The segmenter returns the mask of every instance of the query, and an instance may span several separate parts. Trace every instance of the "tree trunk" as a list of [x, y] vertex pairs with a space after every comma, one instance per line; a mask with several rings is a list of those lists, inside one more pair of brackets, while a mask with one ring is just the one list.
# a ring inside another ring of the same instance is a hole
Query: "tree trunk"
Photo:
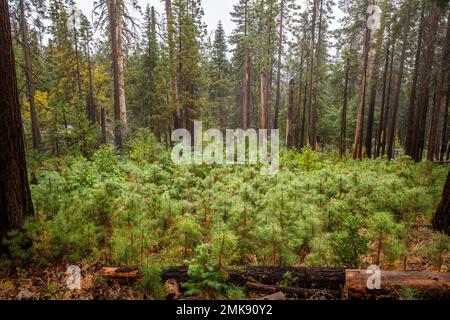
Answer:
[[308, 109], [308, 128], [309, 144], [314, 151], [316, 149], [316, 145], [314, 142], [314, 137], [315, 131], [313, 127], [315, 126], [314, 122], [313, 109], [312, 111], [313, 106], [313, 102], [315, 86], [314, 81], [315, 83], [315, 40], [316, 30], [317, 8], [317, 0], [313, 0], [313, 7], [311, 27], [310, 62], [309, 88]]
[[173, 17], [172, 8], [172, 4], [171, 0], [165, 0], [165, 7], [167, 18], [168, 48], [169, 46], [169, 58], [171, 82], [171, 103], [174, 110], [173, 114], [175, 129], [179, 129], [183, 127], [183, 123], [179, 101], [178, 91], [177, 70], [175, 53], [174, 32]]
[[305, 139], [306, 141], [306, 127], [307, 107], [308, 87], [308, 81], [305, 81], [304, 94], [303, 106], [303, 110], [301, 122], [301, 127], [300, 144], [300, 148], [304, 148], [305, 144], [306, 144]]
[[303, 85], [304, 63], [304, 52], [303, 47], [301, 51], [300, 68], [299, 72], [298, 91], [298, 107], [296, 111], [295, 112], [294, 118], [295, 124], [294, 145], [298, 148], [301, 144], [301, 132], [302, 128], [301, 127], [302, 121], [301, 117], [302, 109], [302, 98], [304, 93], [302, 89], [303, 89]]
[[101, 109], [101, 125], [102, 139], [102, 143], [105, 144], [107, 143], [107, 139], [106, 122], [106, 110], [103, 106]]
[[448, 85], [446, 102], [444, 110], [444, 117], [442, 133], [442, 138], [440, 154], [440, 161], [444, 161], [445, 157], [447, 153], [448, 143], [448, 119], [449, 115], [448, 115], [450, 103], [450, 80], [448, 84]]
[[116, 8], [117, 10], [117, 49], [118, 55], [119, 89], [120, 113], [122, 134], [122, 138], [126, 138], [129, 130], [128, 126], [126, 105], [125, 88], [124, 51], [123, 53], [123, 28], [122, 13], [124, 9], [124, 0], [115, 0], [121, 5]]
[[366, 154], [369, 159], [372, 158], [372, 147], [373, 135], [374, 119], [376, 103], [378, 85], [379, 77], [379, 63], [381, 58], [384, 33], [384, 22], [382, 28], [377, 34], [379, 35], [374, 37], [379, 41], [378, 45], [371, 70], [370, 85], [370, 93], [368, 113], [367, 127], [365, 144], [366, 150]]
[[8, 231], [21, 228], [25, 217], [30, 216], [34, 214], [28, 180], [25, 156], [25, 147], [23, 133], [23, 128], [19, 105], [15, 63], [12, 43], [10, 19], [8, 4], [8, 0], [0, 0], [0, 78], [0, 186], [0, 239], [6, 236]]
[[82, 99], [82, 82], [80, 64], [79, 57], [78, 36], [78, 32], [76, 26], [77, 21], [76, 20], [75, 12], [76, 11], [72, 12], [73, 16], [72, 18], [73, 30], [74, 41], [75, 53], [76, 71], [77, 83], [78, 95], [78, 99]]
[[267, 95], [268, 89], [268, 77], [266, 72], [262, 72], [261, 75], [261, 104], [260, 108], [259, 125], [259, 129], [268, 129], [269, 124], [268, 121], [268, 93]]
[[429, 93], [430, 89], [429, 87], [434, 59], [434, 54], [439, 17], [438, 8], [436, 2], [433, 2], [433, 7], [431, 15], [429, 19], [429, 24], [426, 49], [423, 62], [420, 70], [419, 89], [419, 93], [415, 110], [413, 125], [413, 131], [411, 143], [412, 156], [416, 162], [420, 162], [422, 159], [424, 144], [424, 139], [426, 122], [429, 102]]
[[114, 126], [115, 140], [116, 147], [119, 149], [123, 149], [123, 138], [121, 105], [120, 80], [120, 67], [118, 41], [118, 22], [117, 20], [119, 16], [117, 12], [119, 9], [117, 6], [117, 0], [111, 0], [109, 3], [110, 34], [111, 39], [112, 58], [113, 62], [114, 96], [114, 110], [115, 122]]
[[313, 95], [312, 110], [311, 135], [310, 140], [314, 150], [316, 150], [317, 146], [317, 128], [318, 108], [319, 88], [318, 90], [319, 82], [319, 72], [321, 53], [321, 46], [323, 34], [322, 25], [323, 27], [323, 0], [321, 0], [320, 3], [319, 13], [318, 36], [316, 47], [316, 60], [314, 72], [315, 74]]
[[443, 193], [441, 202], [438, 207], [433, 220], [433, 226], [435, 230], [441, 232], [445, 233], [450, 236], [450, 174], [449, 172], [446, 182]]
[[279, 117], [281, 97], [281, 73], [282, 53], [284, 41], [283, 32], [284, 24], [283, 26], [284, 20], [284, 6], [285, 0], [281, 0], [280, 17], [279, 41], [278, 53], [277, 72], [276, 97], [274, 115], [274, 120], [273, 129], [279, 129]]
[[388, 140], [387, 154], [389, 159], [390, 160], [394, 158], [394, 152], [396, 132], [397, 117], [398, 117], [400, 102], [400, 97], [402, 85], [404, 69], [406, 57], [406, 53], [408, 42], [412, 4], [412, 0], [407, 0], [408, 2], [406, 21], [404, 24], [404, 29], [402, 49], [399, 72], [398, 75], [397, 84], [395, 89], [391, 115], [389, 123], [388, 134], [389, 139]]
[[424, 30], [425, 18], [425, 7], [423, 4], [422, 6], [419, 31], [415, 61], [415, 64], [410, 96], [407, 116], [407, 130], [406, 135], [405, 146], [406, 154], [411, 156], [412, 152], [411, 148], [413, 131], [415, 108], [417, 93], [417, 86], [419, 74], [420, 65], [422, 50], [422, 46]]
[[387, 49], [386, 53], [383, 82], [383, 89], [381, 101], [380, 119], [379, 126], [377, 132], [376, 143], [376, 147], [375, 154], [376, 158], [379, 158], [381, 154], [382, 137], [383, 131], [383, 127], [385, 115], [386, 102], [387, 82], [388, 75], [389, 71], [389, 64], [391, 51], [390, 50], [390, 45], [388, 42], [386, 45]]
[[347, 120], [348, 98], [348, 88], [349, 84], [350, 64], [350, 57], [347, 58], [346, 67], [345, 77], [344, 94], [344, 100], [342, 113], [341, 117], [340, 144], [340, 155], [341, 157], [345, 156], [346, 152], [347, 129]]
[[35, 88], [33, 78], [33, 73], [29, 40], [29, 33], [26, 15], [25, 10], [24, 0], [20, 0], [19, 4], [20, 16], [20, 26], [22, 38], [22, 46], [24, 54], [25, 62], [25, 70], [27, 93], [27, 98], [29, 102], [30, 106], [32, 136], [33, 148], [36, 149], [40, 146], [41, 142], [41, 136], [40, 134], [38, 116], [36, 111], [35, 100]]
[[[97, 122], [97, 120], [95, 102], [94, 94], [93, 89], [92, 63], [90, 48], [90, 36], [88, 33], [87, 37], [86, 50], [86, 54], [88, 65], [88, 79], [89, 85], [87, 103], [87, 110], [88, 118], [92, 126], [93, 125]], [[89, 30], [85, 32], [89, 33]]]
[[360, 95], [360, 101], [358, 110], [353, 151], [353, 158], [362, 160], [363, 156], [362, 144], [364, 128], [365, 107], [366, 103], [367, 79], [368, 60], [369, 56], [370, 46], [371, 31], [366, 27], [365, 41], [363, 53], [363, 66], [361, 74]]
[[450, 11], [447, 22], [445, 43], [444, 43], [441, 68], [438, 70], [436, 94], [436, 99], [434, 103], [432, 114], [428, 147], [428, 152], [427, 159], [432, 162], [436, 153], [437, 141], [438, 141], [437, 134], [438, 128], [442, 105], [442, 101], [443, 102], [447, 93], [445, 90], [448, 79], [449, 64], [450, 54]]
[[251, 127], [252, 119], [252, 72], [251, 53], [249, 48], [245, 48], [244, 77], [244, 85], [243, 92], [244, 90], [243, 99], [242, 121], [241, 125], [243, 130], [247, 130]]
[[292, 148], [293, 144], [293, 137], [292, 133], [294, 114], [294, 100], [295, 82], [293, 78], [289, 83], [288, 104], [288, 108], [286, 126], [286, 139], [285, 143], [287, 148]]
[[387, 134], [389, 120], [391, 112], [391, 105], [392, 89], [393, 77], [394, 73], [393, 70], [395, 54], [396, 46], [396, 40], [392, 45], [392, 50], [390, 62], [389, 74], [389, 78], [386, 99], [382, 127], [381, 153], [383, 156], [386, 155], [387, 138]]

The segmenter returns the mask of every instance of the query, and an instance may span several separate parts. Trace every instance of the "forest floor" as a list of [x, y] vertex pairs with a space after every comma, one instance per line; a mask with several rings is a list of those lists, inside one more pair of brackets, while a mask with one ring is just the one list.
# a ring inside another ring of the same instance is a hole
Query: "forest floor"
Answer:
[[[186, 167], [173, 165], [168, 155], [142, 137], [135, 141], [128, 155], [118, 155], [109, 146], [99, 149], [90, 160], [80, 157], [47, 159], [43, 156], [30, 159], [30, 171], [35, 173], [36, 180], [31, 187], [36, 214], [24, 224], [24, 232], [13, 232], [5, 243], [10, 249], [10, 260], [0, 260], [0, 299], [71, 300], [126, 300], [161, 299], [165, 297], [165, 280], [172, 279], [163, 276], [166, 267], [189, 265], [189, 277], [177, 281], [181, 286], [181, 299], [193, 295], [195, 299], [259, 299], [265, 294], [254, 294], [245, 282], [231, 283], [223, 271], [237, 269], [242, 265], [273, 267], [286, 266], [340, 270], [364, 269], [377, 264], [384, 271], [404, 271], [449, 272], [449, 238], [432, 230], [431, 221], [440, 200], [448, 167], [427, 163], [415, 164], [408, 157], [389, 162], [384, 159], [359, 161], [341, 159], [334, 154], [318, 154], [309, 149], [282, 151], [280, 173], [274, 177], [261, 176], [257, 167], [196, 166]], [[288, 275], [284, 268], [273, 282], [261, 284], [274, 286], [276, 291], [287, 282], [290, 288], [315, 289], [302, 296], [310, 299], [342, 299], [342, 293], [330, 294], [300, 283], [300, 277]], [[101, 276], [102, 267], [141, 266], [139, 281], [125, 283]], [[81, 270], [81, 290], [72, 291], [67, 288], [67, 267], [76, 264]], [[411, 288], [400, 287], [385, 297], [419, 299], [426, 297]]]
[[[0, 300], [155, 300], [152, 296], [138, 289], [133, 281], [119, 281], [107, 279], [101, 276], [101, 269], [108, 265], [102, 262], [90, 262], [82, 261], [78, 264], [82, 271], [81, 276], [81, 290], [68, 290], [66, 283], [68, 278], [67, 267], [73, 264], [68, 261], [62, 260], [47, 266], [42, 266], [35, 264], [18, 267], [9, 261], [0, 260]], [[416, 253], [413, 249], [429, 245], [431, 231], [425, 220], [419, 220], [416, 226], [415, 238], [411, 247], [412, 248], [408, 257], [407, 266], [407, 271], [422, 271], [437, 272], [428, 259], [419, 249]], [[325, 290], [317, 292], [307, 299], [311, 300], [329, 300], [338, 298]], [[402, 293], [397, 290], [392, 290], [387, 294], [381, 295], [377, 299], [405, 299]], [[254, 300], [260, 299], [267, 295], [261, 293], [247, 292], [246, 299]], [[180, 299], [193, 300], [209, 299], [207, 293], [191, 297], [181, 295]], [[404, 267], [400, 261], [394, 265], [384, 267], [388, 270], [403, 270]], [[448, 272], [448, 261], [444, 261], [441, 272]], [[371, 264], [371, 258], [368, 256], [362, 260]], [[286, 299], [294, 299], [295, 296], [286, 295]], [[408, 299], [414, 298], [409, 295]]]

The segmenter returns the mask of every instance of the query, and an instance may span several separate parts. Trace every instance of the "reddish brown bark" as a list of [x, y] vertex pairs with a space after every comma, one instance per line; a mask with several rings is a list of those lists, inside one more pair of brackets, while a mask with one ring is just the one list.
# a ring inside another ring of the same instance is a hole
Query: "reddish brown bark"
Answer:
[[437, 31], [438, 27], [439, 15], [437, 3], [433, 1], [433, 8], [428, 23], [429, 27], [428, 29], [426, 49], [423, 61], [420, 70], [419, 89], [419, 93], [415, 110], [413, 125], [413, 130], [411, 142], [411, 155], [416, 162], [420, 162], [422, 159], [424, 144], [425, 129], [429, 102], [430, 83], [432, 70], [431, 66], [433, 65]]
[[293, 127], [294, 111], [294, 96], [295, 86], [295, 82], [293, 79], [289, 82], [288, 103], [288, 108], [286, 126], [286, 136], [285, 143], [287, 148], [292, 148], [293, 146], [293, 138], [292, 131]]
[[269, 126], [268, 115], [269, 110], [268, 101], [269, 80], [267, 75], [265, 72], [261, 73], [261, 103], [260, 107], [259, 124], [259, 129], [268, 129]]
[[25, 0], [20, 0], [19, 4], [20, 18], [20, 24], [22, 43], [22, 48], [24, 53], [25, 63], [25, 74], [26, 78], [27, 98], [29, 102], [30, 106], [31, 122], [32, 136], [33, 148], [36, 149], [40, 146], [41, 142], [41, 137], [39, 128], [39, 124], [35, 101], [35, 87], [33, 77], [33, 72], [29, 39], [29, 33], [24, 1]]
[[396, 88], [395, 87], [391, 116], [390, 114], [388, 133], [388, 138], [387, 155], [390, 160], [394, 158], [394, 149], [396, 133], [396, 127], [400, 104], [400, 97], [402, 85], [404, 69], [406, 57], [406, 52], [408, 44], [408, 39], [410, 26], [410, 22], [412, 6], [412, 0], [408, 0], [408, 4], [407, 11], [406, 20], [404, 24], [402, 51], [400, 60], [400, 64], [397, 81]]
[[444, 100], [447, 93], [446, 90], [446, 86], [447, 82], [450, 56], [450, 12], [447, 20], [446, 35], [445, 41], [443, 49], [442, 62], [441, 66], [438, 71], [436, 93], [436, 97], [432, 112], [429, 138], [427, 159], [432, 162], [436, 153], [438, 137], [437, 133], [442, 107], [442, 103]]
[[442, 197], [441, 203], [440, 203], [433, 220], [433, 226], [435, 230], [441, 232], [445, 233], [450, 236], [450, 172], [447, 178]]
[[8, 231], [21, 228], [25, 217], [34, 214], [29, 186], [25, 156], [25, 147], [23, 133], [23, 128], [19, 105], [17, 84], [14, 54], [12, 44], [10, 18], [8, 4], [8, 0], [0, 0], [0, 90], [0, 197], [0, 240], [6, 235]]
[[251, 88], [252, 82], [252, 71], [251, 52], [249, 48], [246, 48], [244, 54], [245, 54], [244, 69], [244, 76], [243, 101], [242, 120], [242, 124], [241, 122], [242, 129], [246, 130], [251, 127], [252, 119], [252, 87]]

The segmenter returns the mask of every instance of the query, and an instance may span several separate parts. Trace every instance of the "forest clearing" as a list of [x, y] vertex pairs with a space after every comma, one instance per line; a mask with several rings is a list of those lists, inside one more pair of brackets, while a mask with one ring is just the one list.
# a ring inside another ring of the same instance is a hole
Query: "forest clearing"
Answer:
[[[450, 102], [450, 6], [447, 0], [366, 0], [344, 1], [322, 0], [234, 0], [229, 15], [210, 26], [212, 8], [200, 0], [131, 1], [120, 0], [80, 1], [72, 0], [0, 0], [0, 205], [0, 300], [450, 300], [450, 160], [448, 111]], [[227, 140], [228, 127], [243, 133], [242, 148]], [[213, 159], [231, 159], [234, 164], [214, 161], [196, 152], [200, 143]], [[198, 123], [210, 134], [198, 136]], [[181, 164], [174, 160], [181, 152], [187, 161]], [[276, 164], [268, 175], [264, 168]]]

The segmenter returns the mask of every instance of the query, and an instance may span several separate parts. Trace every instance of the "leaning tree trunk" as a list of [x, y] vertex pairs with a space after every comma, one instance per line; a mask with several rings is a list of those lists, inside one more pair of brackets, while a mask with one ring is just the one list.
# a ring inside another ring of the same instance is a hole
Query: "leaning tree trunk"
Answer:
[[445, 233], [450, 236], [450, 172], [449, 172], [446, 183], [444, 189], [442, 200], [436, 212], [435, 216], [433, 220], [433, 226], [435, 230], [441, 232]]
[[0, 77], [0, 184], [0, 240], [6, 235], [8, 231], [21, 228], [23, 221], [26, 216], [33, 215], [33, 208], [28, 181], [27, 170], [25, 156], [25, 150], [22, 121], [19, 106], [17, 83], [14, 56], [11, 35], [11, 29], [8, 2], [7, 0], [0, 0]]

